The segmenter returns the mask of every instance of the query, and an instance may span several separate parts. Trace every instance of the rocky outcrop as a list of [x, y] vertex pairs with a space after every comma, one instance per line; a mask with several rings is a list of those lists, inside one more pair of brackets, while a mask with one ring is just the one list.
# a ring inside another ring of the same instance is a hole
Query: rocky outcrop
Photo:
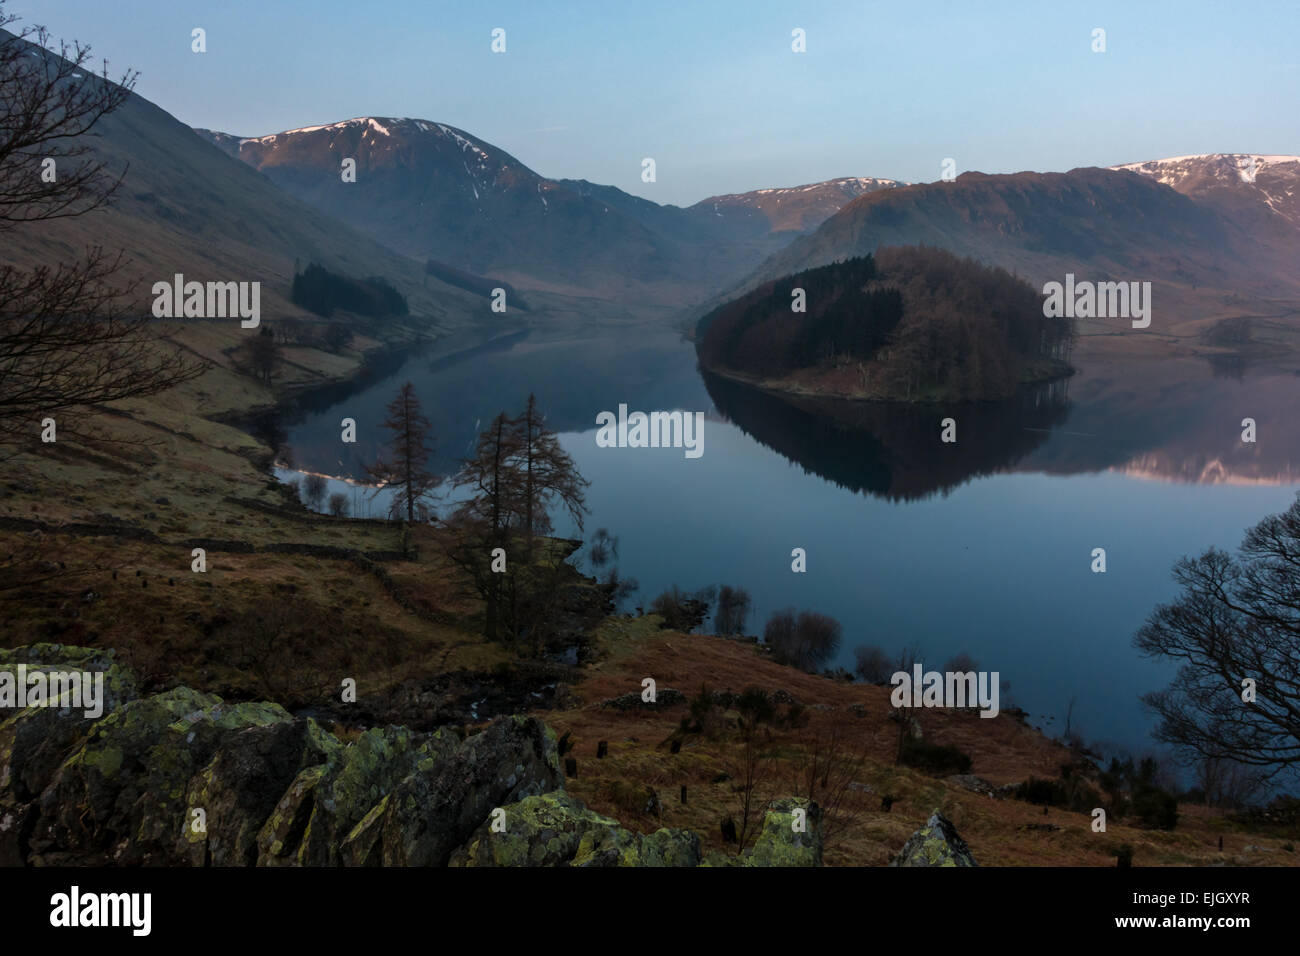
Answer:
[[953, 824], [936, 809], [925, 825], [911, 836], [889, 866], [924, 867], [973, 867], [978, 865], [965, 842], [958, 834]]
[[[27, 853], [27, 842], [37, 817], [34, 802], [62, 763], [90, 731], [96, 718], [86, 717], [84, 708], [35, 706], [22, 708], [0, 706], [0, 866], [21, 865]], [[16, 676], [21, 664], [28, 671], [79, 671], [103, 675], [102, 717], [113, 713], [137, 695], [135, 678], [118, 663], [113, 652], [43, 643], [8, 650], [0, 649], [0, 670]]]
[[[387, 866], [698, 866], [704, 863], [699, 836], [690, 831], [664, 828], [648, 835], [630, 831], [565, 793], [557, 739], [546, 725], [534, 717], [504, 717], [469, 735], [449, 727], [425, 735], [400, 726], [375, 727], [343, 740], [310, 718], [295, 718], [276, 703], [232, 702], [184, 687], [140, 698], [134, 677], [108, 652], [49, 644], [0, 652], [0, 672], [21, 662], [29, 668], [100, 671], [105, 675], [104, 714], [92, 719], [69, 707], [29, 706], [0, 716], [0, 865]], [[820, 810], [789, 799], [771, 804], [754, 846], [741, 857], [710, 860], [711, 865], [798, 866], [821, 862]]]
[[132, 701], [96, 723], [70, 757], [58, 767], [36, 801], [38, 813], [29, 841], [32, 862], [42, 865], [96, 862], [120, 864], [178, 864], [177, 840], [192, 819], [186, 797], [191, 781], [243, 730], [293, 722], [289, 714], [276, 704], [256, 703], [226, 704], [221, 698], [182, 687], [151, 697]]

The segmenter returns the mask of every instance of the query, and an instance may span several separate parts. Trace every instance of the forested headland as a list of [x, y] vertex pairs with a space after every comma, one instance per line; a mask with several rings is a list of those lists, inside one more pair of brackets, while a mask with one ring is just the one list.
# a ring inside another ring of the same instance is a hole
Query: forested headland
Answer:
[[897, 247], [811, 269], [770, 282], [708, 313], [697, 325], [696, 347], [702, 365], [710, 371], [780, 391], [870, 399], [910, 401], [992, 400], [1010, 397], [1022, 383], [1047, 380], [1069, 374], [1068, 360], [1073, 334], [1069, 320], [1044, 316], [1039, 291], [1009, 272], [932, 247]]

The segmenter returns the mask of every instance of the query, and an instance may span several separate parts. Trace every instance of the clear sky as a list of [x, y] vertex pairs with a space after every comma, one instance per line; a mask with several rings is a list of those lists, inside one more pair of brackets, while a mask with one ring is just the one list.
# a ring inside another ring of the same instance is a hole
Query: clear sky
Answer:
[[[688, 204], [713, 194], [855, 176], [935, 181], [947, 156], [963, 171], [1058, 170], [1204, 152], [1300, 153], [1300, 4], [1297, 0], [1124, 2], [840, 2], [833, 0], [510, 2], [411, 0], [217, 0], [8, 0], [7, 11], [93, 46], [95, 54], [141, 71], [138, 92], [190, 125], [252, 136], [363, 115], [409, 116], [449, 123], [501, 147], [544, 176], [592, 179], [661, 202]], [[657, 183], [640, 181], [642, 157], [656, 159]], [[207, 53], [191, 53], [191, 29], [206, 29]], [[506, 53], [491, 53], [491, 30], [506, 30]], [[791, 30], [806, 30], [806, 53], [791, 52]], [[1092, 53], [1094, 27], [1106, 30], [1106, 53]]]

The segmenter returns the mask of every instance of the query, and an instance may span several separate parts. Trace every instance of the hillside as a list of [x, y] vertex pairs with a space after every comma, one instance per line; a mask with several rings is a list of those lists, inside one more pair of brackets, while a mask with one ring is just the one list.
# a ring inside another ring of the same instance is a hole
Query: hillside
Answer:
[[126, 274], [147, 283], [181, 272], [194, 279], [261, 281], [263, 316], [303, 314], [288, 301], [295, 260], [304, 268], [312, 260], [348, 276], [387, 276], [409, 300], [412, 312], [444, 327], [474, 325], [483, 311], [477, 298], [423, 276], [423, 263], [401, 256], [361, 233], [282, 192], [264, 178], [193, 135], [191, 129], [143, 97], [132, 94], [120, 110], [104, 118], [86, 142], [112, 173], [127, 172], [112, 205], [88, 218], [39, 222], [7, 235], [1, 259], [20, 266], [66, 260], [96, 243], [112, 253], [122, 249], [130, 260]]

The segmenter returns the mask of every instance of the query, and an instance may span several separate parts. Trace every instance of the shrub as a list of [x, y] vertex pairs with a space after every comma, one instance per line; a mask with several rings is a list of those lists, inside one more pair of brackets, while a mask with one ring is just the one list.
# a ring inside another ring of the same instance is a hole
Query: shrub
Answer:
[[1149, 787], [1138, 791], [1133, 795], [1131, 809], [1142, 826], [1153, 829], [1173, 830], [1178, 820], [1177, 800], [1173, 794], [1155, 787]]
[[935, 744], [909, 737], [904, 739], [900, 757], [901, 763], [930, 773], [941, 774], [961, 774], [968, 773], [972, 765], [972, 758], [957, 747]]
[[1041, 805], [1054, 806], [1066, 806], [1069, 802], [1069, 797], [1065, 785], [1060, 781], [1034, 778], [1030, 778], [1016, 787], [1014, 793], [1014, 799]]
[[763, 640], [771, 647], [774, 658], [780, 663], [813, 672], [833, 656], [840, 643], [843, 628], [835, 619], [815, 611], [802, 611], [796, 616], [793, 607], [772, 613], [765, 627]]
[[855, 672], [859, 679], [866, 683], [876, 685], [888, 685], [894, 671], [893, 662], [883, 649], [875, 646], [864, 646], [855, 648]]
[[706, 589], [693, 595], [683, 592], [676, 584], [669, 589], [663, 592], [650, 603], [650, 612], [663, 616], [663, 628], [689, 633], [701, 626], [708, 615], [710, 592]]

